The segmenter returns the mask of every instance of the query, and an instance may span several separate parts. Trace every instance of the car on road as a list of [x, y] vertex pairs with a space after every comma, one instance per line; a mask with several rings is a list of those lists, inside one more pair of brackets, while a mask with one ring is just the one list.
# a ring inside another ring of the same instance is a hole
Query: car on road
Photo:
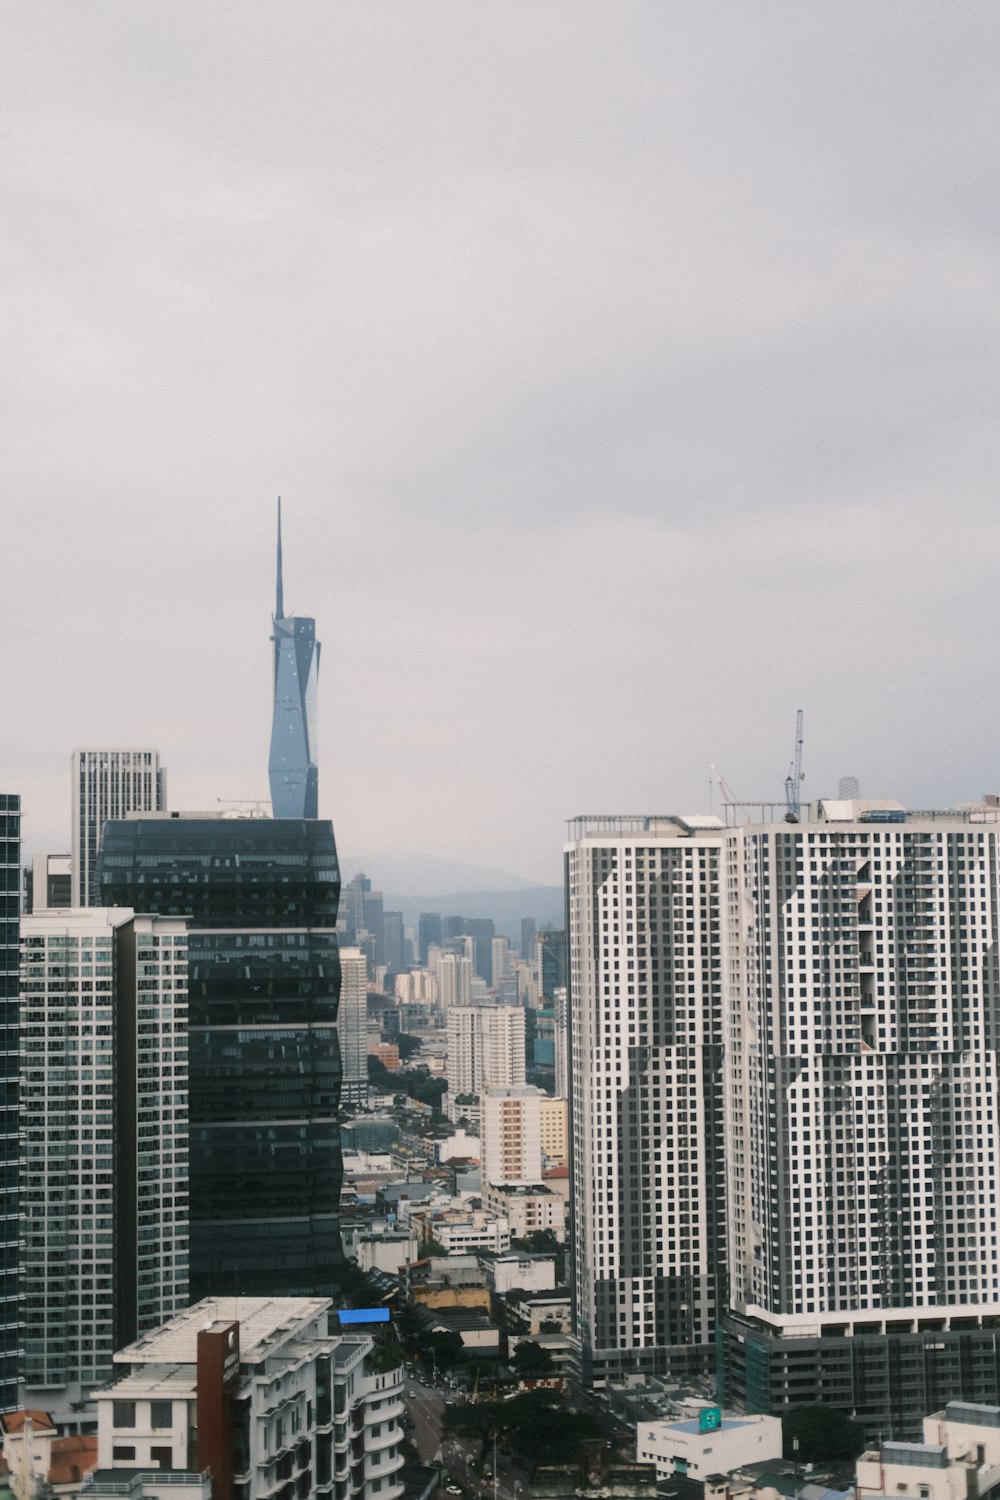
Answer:
[[414, 1397], [418, 1394], [415, 1388], [410, 1387], [407, 1392], [408, 1397]]

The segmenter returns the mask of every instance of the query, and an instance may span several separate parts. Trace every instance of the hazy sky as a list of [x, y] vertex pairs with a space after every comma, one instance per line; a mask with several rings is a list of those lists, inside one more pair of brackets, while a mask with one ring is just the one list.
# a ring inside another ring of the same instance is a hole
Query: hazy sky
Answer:
[[527, 3], [10, 2], [0, 16], [0, 352], [6, 657], [0, 788], [23, 793], [27, 850], [68, 848], [69, 756], [75, 745], [159, 746], [176, 807], [267, 796], [274, 496], [286, 504], [286, 607], [315, 615], [322, 644], [320, 801], [344, 852], [429, 853], [557, 880], [565, 818], [580, 812], [691, 810], [708, 805], [708, 762], [718, 763], [738, 797], [782, 797], [798, 706], [805, 709], [807, 796], [834, 792], [840, 774], [858, 774], [864, 791], [928, 807], [998, 789], [997, 567], [1000, 10], [990, 3]]

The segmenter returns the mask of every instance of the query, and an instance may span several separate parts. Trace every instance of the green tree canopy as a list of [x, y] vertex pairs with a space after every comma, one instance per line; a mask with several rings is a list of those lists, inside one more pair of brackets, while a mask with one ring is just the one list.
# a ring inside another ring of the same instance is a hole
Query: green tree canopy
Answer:
[[567, 1411], [560, 1404], [562, 1397], [556, 1392], [547, 1389], [521, 1393], [509, 1400], [446, 1407], [443, 1416], [443, 1431], [480, 1441], [483, 1456], [495, 1437], [503, 1439], [518, 1461], [530, 1467], [542, 1459], [553, 1462], [573, 1461], [578, 1455], [582, 1441], [601, 1434], [596, 1424], [588, 1415]]
[[520, 1340], [514, 1349], [511, 1363], [520, 1377], [550, 1375], [554, 1372], [555, 1366], [551, 1353], [547, 1348], [529, 1340]]
[[862, 1428], [841, 1412], [823, 1403], [817, 1403], [790, 1408], [782, 1417], [783, 1447], [784, 1457], [802, 1463], [851, 1461], [865, 1449], [865, 1436]]

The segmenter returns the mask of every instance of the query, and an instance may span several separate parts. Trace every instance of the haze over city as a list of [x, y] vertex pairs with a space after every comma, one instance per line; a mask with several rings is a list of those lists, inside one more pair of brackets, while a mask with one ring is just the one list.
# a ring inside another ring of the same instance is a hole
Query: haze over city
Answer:
[[25, 854], [65, 846], [74, 746], [157, 745], [170, 774], [170, 806], [215, 808], [218, 798], [266, 799], [275, 496], [285, 497], [286, 608], [315, 616], [323, 653], [320, 681], [320, 815], [334, 818], [341, 855], [435, 856], [556, 883], [565, 819], [583, 811], [706, 809], [713, 761], [739, 797], [782, 798], [798, 706], [806, 710], [805, 795], [829, 793], [850, 772], [867, 793], [935, 807], [997, 789], [993, 679], [997, 358], [997, 11], [983, 4], [685, 6], [123, 5], [6, 6], [3, 19], [5, 567], [10, 618], [4, 784], [22, 792]]

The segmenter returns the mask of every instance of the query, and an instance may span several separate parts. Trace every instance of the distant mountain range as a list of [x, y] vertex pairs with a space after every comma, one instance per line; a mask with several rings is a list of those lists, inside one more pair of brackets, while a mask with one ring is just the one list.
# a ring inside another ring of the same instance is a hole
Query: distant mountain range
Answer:
[[563, 890], [561, 886], [540, 886], [508, 872], [431, 857], [397, 858], [385, 855], [341, 857], [341, 875], [345, 882], [361, 872], [371, 879], [373, 888], [384, 893], [384, 909], [402, 911], [405, 925], [415, 929], [421, 912], [493, 918], [498, 933], [519, 944], [521, 917], [533, 918], [538, 926], [562, 927], [564, 920]]

